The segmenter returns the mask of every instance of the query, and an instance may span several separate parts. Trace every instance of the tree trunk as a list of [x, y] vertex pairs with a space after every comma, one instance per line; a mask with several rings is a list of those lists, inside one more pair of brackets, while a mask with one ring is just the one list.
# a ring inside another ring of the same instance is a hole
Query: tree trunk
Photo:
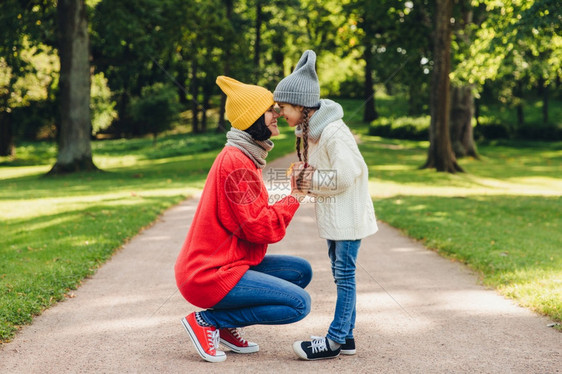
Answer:
[[517, 118], [517, 122], [519, 126], [525, 125], [524, 124], [524, 116], [523, 105], [522, 103], [518, 103], [516, 107]]
[[515, 95], [517, 99], [516, 111], [517, 117], [517, 122], [519, 126], [520, 126], [524, 125], [524, 121], [523, 100], [523, 83], [520, 81], [518, 81], [516, 87], [515, 91]]
[[261, 45], [261, 38], [262, 14], [262, 0], [256, 0], [256, 11], [255, 34], [254, 57], [254, 66], [257, 74], [259, 74], [260, 63]]
[[461, 158], [466, 156], [470, 156], [475, 158], [479, 158], [477, 153], [475, 144], [473, 138], [473, 130], [472, 123], [474, 103], [471, 86], [452, 86], [451, 91], [450, 127], [452, 147], [456, 157]]
[[203, 88], [202, 115], [201, 131], [206, 133], [207, 129], [208, 119], [207, 113], [210, 108], [210, 102], [212, 94], [212, 85], [213, 83], [206, 81]]
[[90, 90], [89, 38], [88, 29], [87, 10], [84, 0], [59, 0], [57, 7], [58, 32], [60, 67], [59, 93], [60, 97], [60, 123], [59, 146], [57, 160], [55, 164], [48, 174], [60, 174], [81, 171], [98, 170], [93, 162], [91, 149]]
[[422, 168], [434, 168], [440, 172], [448, 172], [453, 173], [464, 170], [457, 164], [455, 156], [452, 150], [449, 132], [449, 110], [450, 104], [449, 99], [449, 94], [450, 84], [449, 77], [451, 62], [450, 52], [451, 42], [451, 28], [450, 21], [452, 14], [452, 0], [436, 0], [435, 24], [434, 37], [434, 65], [431, 88], [431, 120], [429, 132], [430, 134], [430, 144], [427, 161]]
[[372, 62], [373, 58], [371, 49], [372, 47], [370, 41], [368, 41], [368, 38], [366, 38], [364, 55], [365, 65], [365, 77], [364, 88], [365, 106], [363, 118], [363, 121], [367, 122], [371, 122], [379, 117], [375, 107], [375, 95], [373, 79], [373, 71]]
[[192, 61], [192, 71], [191, 84], [190, 90], [192, 97], [191, 103], [192, 103], [192, 133], [200, 133], [199, 126], [199, 108], [198, 97], [199, 85], [197, 77], [198, 71], [198, 66], [197, 57], [195, 54]]
[[11, 120], [11, 116], [9, 112], [2, 111], [0, 114], [0, 156], [14, 156], [14, 147], [12, 129]]
[[476, 99], [475, 101], [474, 99], [474, 115], [476, 123], [476, 126], [479, 126], [480, 124], [479, 120], [480, 116], [480, 99]]
[[422, 106], [421, 93], [422, 95], [420, 84], [417, 82], [410, 81], [408, 85], [408, 116], [416, 116], [422, 113]]
[[[472, 119], [474, 114], [474, 100], [471, 85], [455, 86], [454, 84], [451, 88], [450, 128], [451, 134], [452, 147], [456, 157], [461, 158], [466, 156], [470, 156], [479, 159], [473, 137]], [[471, 33], [473, 22], [473, 17], [472, 6], [470, 0], [463, 0], [457, 3], [460, 9], [461, 17], [455, 32], [456, 39], [462, 42], [468, 48], [471, 43]]]
[[179, 100], [183, 110], [187, 108], [189, 103], [185, 86], [187, 81], [188, 74], [188, 70], [186, 64], [182, 63], [178, 64], [177, 71], [177, 79], [181, 86], [178, 87]]
[[543, 104], [542, 110], [543, 118], [543, 124], [547, 125], [549, 121], [548, 105], [549, 103], [549, 84], [545, 84], [543, 88], [542, 96]]
[[[217, 132], [226, 132], [225, 108], [226, 102], [226, 95], [221, 92], [221, 100], [217, 130]], [[225, 56], [224, 61], [224, 75], [229, 76], [230, 72], [231, 48], [225, 48], [224, 51]], [[227, 22], [232, 26], [233, 8], [233, 0], [224, 0], [225, 5], [226, 9], [226, 14]], [[233, 35], [228, 35], [227, 42]]]
[[219, 120], [216, 131], [218, 133], [222, 132], [226, 132], [225, 108], [226, 102], [226, 95], [223, 93], [221, 93], [221, 101], [219, 115]]
[[284, 78], [284, 68], [283, 64], [285, 56], [281, 49], [282, 48], [280, 48], [273, 50], [272, 55], [275, 67], [277, 68], [274, 77], [276, 77], [278, 82], [279, 81]]

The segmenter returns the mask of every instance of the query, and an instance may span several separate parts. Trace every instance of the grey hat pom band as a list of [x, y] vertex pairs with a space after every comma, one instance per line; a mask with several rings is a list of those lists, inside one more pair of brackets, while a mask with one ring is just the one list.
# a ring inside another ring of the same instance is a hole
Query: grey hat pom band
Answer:
[[278, 102], [287, 103], [295, 105], [300, 105], [306, 107], [312, 107], [314, 108], [320, 106], [320, 99], [319, 94], [312, 92], [313, 93], [296, 92], [292, 92], [274, 91], [274, 101]]

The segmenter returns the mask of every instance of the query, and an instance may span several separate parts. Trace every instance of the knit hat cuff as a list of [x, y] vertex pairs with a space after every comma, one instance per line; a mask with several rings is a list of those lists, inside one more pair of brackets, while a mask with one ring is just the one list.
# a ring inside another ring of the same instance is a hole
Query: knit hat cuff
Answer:
[[276, 90], [274, 93], [274, 102], [288, 103], [294, 105], [298, 105], [306, 107], [315, 107], [319, 106], [320, 102], [320, 98], [317, 92], [300, 92], [280, 91]]

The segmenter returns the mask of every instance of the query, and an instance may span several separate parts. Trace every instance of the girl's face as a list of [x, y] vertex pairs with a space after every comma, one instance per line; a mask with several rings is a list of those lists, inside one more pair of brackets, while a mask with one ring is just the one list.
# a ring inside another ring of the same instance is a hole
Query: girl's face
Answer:
[[302, 114], [304, 107], [302, 106], [298, 106], [286, 103], [278, 103], [280, 110], [279, 115], [284, 117], [290, 127], [294, 127], [298, 125], [302, 120]]
[[271, 132], [272, 133], [271, 137], [276, 136], [280, 134], [277, 123], [277, 119], [278, 119], [280, 115], [278, 111], [278, 108], [274, 105], [273, 104], [265, 113], [265, 121], [266, 125]]

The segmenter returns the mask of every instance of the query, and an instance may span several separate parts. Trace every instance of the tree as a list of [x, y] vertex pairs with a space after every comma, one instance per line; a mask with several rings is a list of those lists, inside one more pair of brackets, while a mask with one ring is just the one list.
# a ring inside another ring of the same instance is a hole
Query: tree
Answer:
[[526, 60], [532, 83], [538, 84], [543, 103], [543, 124], [549, 124], [548, 102], [551, 82], [559, 78], [562, 73], [562, 36], [560, 31], [562, 20], [562, 4], [555, 0], [535, 0], [530, 3], [522, 4], [518, 11], [517, 23], [512, 27], [516, 32], [516, 40], [523, 41], [528, 54]]
[[36, 52], [53, 43], [52, 31], [53, 21], [52, 13], [53, 5], [52, 0], [32, 0], [24, 2], [17, 0], [5, 0], [0, 3], [0, 133], [0, 156], [12, 156], [15, 151], [13, 116], [14, 109], [25, 106], [25, 102], [29, 102], [26, 91], [37, 89], [38, 81], [30, 85], [17, 83], [30, 75], [36, 74], [36, 68], [29, 57], [28, 51], [32, 49]]
[[450, 22], [452, 15], [452, 0], [436, 0], [434, 39], [434, 67], [431, 86], [431, 119], [429, 132], [430, 134], [430, 143], [427, 160], [423, 168], [434, 168], [438, 171], [443, 172], [455, 173], [464, 171], [457, 163], [455, 156], [452, 150], [449, 132], [449, 122], [450, 108], [449, 104], [450, 82], [449, 78], [451, 59], [451, 26]]
[[[221, 93], [221, 100], [217, 132], [226, 132], [225, 108], [226, 102], [226, 95], [223, 93]], [[233, 0], [222, 0], [225, 12], [225, 24], [226, 28], [231, 29], [233, 22], [233, 6], [234, 8]], [[224, 57], [225, 57], [223, 69], [223, 74], [229, 77], [231, 69], [231, 56], [232, 56], [230, 48], [226, 48], [224, 51]], [[227, 42], [232, 41], [234, 33], [229, 33], [225, 34], [225, 41]]]
[[[469, 156], [479, 159], [474, 140], [472, 119], [474, 114], [474, 108], [473, 85], [466, 82], [457, 81], [451, 84], [450, 132], [453, 150], [457, 158]], [[466, 55], [465, 51], [469, 50], [472, 36], [473, 16], [473, 9], [469, 0], [463, 0], [459, 2], [459, 15], [456, 17], [454, 34], [455, 38], [455, 62], [459, 59]]]
[[[403, 8], [396, 9], [393, 13], [396, 29], [391, 36], [389, 45], [386, 49], [386, 59], [390, 59], [392, 63], [380, 61], [380, 66], [395, 69], [385, 72], [385, 76], [397, 75], [392, 79], [407, 87], [408, 103], [408, 115], [415, 116], [425, 113], [424, 108], [429, 100], [428, 89], [431, 69], [432, 41], [427, 35], [431, 35], [433, 26], [432, 17], [433, 10], [426, 0], [405, 1]], [[396, 71], [396, 66], [403, 66], [403, 68]], [[386, 87], [392, 87], [389, 82]]]
[[91, 129], [90, 106], [90, 88], [89, 39], [88, 22], [86, 5], [84, 0], [58, 0], [57, 13], [59, 38], [60, 74], [59, 84], [60, 94], [60, 125], [58, 137], [58, 150], [57, 161], [48, 174], [60, 174], [72, 172], [98, 170], [93, 162], [90, 141]]
[[[181, 66], [173, 63], [182, 35], [182, 29], [193, 27], [193, 23], [183, 23], [190, 15], [191, 1], [179, 0], [121, 0], [117, 1], [103, 0], [96, 4], [92, 21], [92, 45], [93, 65], [96, 70], [103, 72], [114, 95], [118, 117], [111, 128], [120, 135], [138, 135], [136, 123], [131, 119], [129, 107], [133, 98], [141, 95], [142, 88], [158, 82], [169, 82], [180, 77], [176, 72]], [[182, 86], [186, 83], [180, 81], [178, 85]], [[187, 69], [186, 65], [180, 68]]]
[[385, 45], [387, 41], [386, 36], [389, 29], [388, 12], [391, 1], [374, 2], [366, 0], [353, 0], [344, 6], [344, 10], [348, 13], [350, 18], [354, 20], [351, 27], [358, 30], [357, 35], [359, 42], [357, 45], [362, 51], [362, 58], [364, 62], [364, 73], [363, 96], [365, 100], [365, 104], [363, 116], [363, 121], [370, 122], [378, 118], [378, 113], [376, 109], [375, 95], [373, 75], [375, 74], [375, 50]]
[[478, 12], [473, 25], [473, 37], [468, 51], [459, 62], [453, 74], [453, 81], [470, 83], [477, 93], [485, 84], [488, 88], [493, 84], [499, 94], [500, 101], [514, 108], [517, 112], [518, 121], [521, 125], [525, 121], [524, 108], [524, 89], [535, 84], [544, 87], [543, 96], [543, 122], [548, 122], [548, 86], [562, 75], [562, 37], [560, 31], [562, 20], [562, 2], [555, 0], [515, 0], [508, 2], [500, 2], [493, 0], [472, 0], [473, 10]]

